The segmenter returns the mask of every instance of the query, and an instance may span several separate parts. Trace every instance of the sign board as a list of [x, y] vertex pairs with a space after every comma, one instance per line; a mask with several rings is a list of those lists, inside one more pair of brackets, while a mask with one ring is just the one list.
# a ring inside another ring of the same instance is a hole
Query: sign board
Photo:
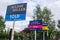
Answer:
[[46, 23], [44, 24], [43, 25], [42, 30], [48, 30], [48, 24]]
[[48, 26], [44, 26], [43, 25], [42, 30], [48, 30]]
[[38, 29], [42, 28], [42, 20], [32, 20], [34, 21], [30, 21], [29, 28], [32, 29]]
[[36, 31], [34, 30], [40, 31], [38, 30], [42, 31], [42, 28], [30, 28], [31, 31]]
[[26, 13], [27, 3], [22, 3], [20, 4], [16, 4], [8, 6], [7, 9], [5, 20], [8, 21], [14, 21], [21, 20], [25, 20]]

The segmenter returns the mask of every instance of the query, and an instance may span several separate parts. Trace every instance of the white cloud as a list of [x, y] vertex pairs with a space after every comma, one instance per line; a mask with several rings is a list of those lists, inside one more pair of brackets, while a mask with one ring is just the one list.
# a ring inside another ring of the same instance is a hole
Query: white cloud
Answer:
[[59, 17], [60, 13], [60, 3], [59, 5], [60, 1], [60, 0], [58, 1], [56, 1], [52, 3], [49, 3], [51, 4], [46, 7], [48, 7], [52, 10], [52, 14], [54, 14], [54, 17], [53, 17], [56, 21], [60, 19], [60, 15]]

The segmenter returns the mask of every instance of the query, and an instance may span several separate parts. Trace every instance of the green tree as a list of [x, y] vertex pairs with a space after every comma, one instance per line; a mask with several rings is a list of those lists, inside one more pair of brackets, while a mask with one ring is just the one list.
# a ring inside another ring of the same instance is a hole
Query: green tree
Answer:
[[0, 31], [1, 31], [5, 28], [5, 24], [4, 20], [2, 16], [0, 16]]
[[43, 16], [42, 13], [41, 9], [39, 5], [38, 6], [37, 4], [36, 9], [34, 9], [34, 14], [33, 19], [36, 19], [34, 18], [38, 19], [42, 19]]
[[58, 24], [57, 27], [60, 28], [60, 20], [58, 20]]
[[[34, 15], [33, 18], [40, 19], [42, 19], [43, 24], [44, 23], [48, 23], [49, 30], [48, 31], [49, 35], [48, 36], [49, 40], [53, 39], [50, 37], [52, 33], [53, 30], [55, 30], [54, 26], [55, 28], [55, 22], [54, 20], [53, 22], [51, 17], [53, 16], [50, 10], [46, 7], [45, 6], [43, 10], [41, 10], [41, 9], [39, 5], [38, 5], [34, 11]], [[54, 33], [53, 32], [53, 34], [54, 34]]]
[[60, 20], [58, 20], [58, 25], [57, 23], [58, 30], [56, 36], [56, 40], [60, 39], [60, 29], [59, 31], [60, 27]]

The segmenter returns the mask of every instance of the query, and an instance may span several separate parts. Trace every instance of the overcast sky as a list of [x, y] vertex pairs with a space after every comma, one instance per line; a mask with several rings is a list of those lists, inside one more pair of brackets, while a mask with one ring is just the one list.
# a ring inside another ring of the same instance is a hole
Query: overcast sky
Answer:
[[[27, 3], [27, 10], [26, 14], [27, 12], [26, 20], [24, 21], [16, 21], [15, 26], [15, 30], [18, 30], [16, 31], [20, 30], [20, 31], [27, 27], [27, 25], [28, 25], [30, 20], [32, 20], [33, 12], [34, 7], [35, 8], [38, 3], [43, 10], [43, 6], [44, 8], [45, 6], [51, 10], [53, 15], [54, 15], [53, 18], [54, 20], [55, 18], [56, 23], [58, 19], [59, 21], [60, 17], [60, 0], [0, 0], [0, 15], [2, 15], [5, 19], [6, 10], [8, 5], [16, 4], [21, 3]], [[5, 25], [6, 23], [6, 27], [12, 28], [13, 21], [12, 23], [11, 21], [9, 22], [6, 21]]]

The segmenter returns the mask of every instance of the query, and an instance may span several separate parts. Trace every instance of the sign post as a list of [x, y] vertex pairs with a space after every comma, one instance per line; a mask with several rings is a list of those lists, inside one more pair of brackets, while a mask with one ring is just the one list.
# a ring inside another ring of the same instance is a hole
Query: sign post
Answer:
[[36, 40], [36, 29], [35, 31], [35, 40]]
[[45, 32], [43, 32], [43, 40], [45, 40]]
[[14, 20], [13, 25], [12, 33], [11, 40], [15, 39], [14, 38], [14, 30], [15, 22]]
[[46, 23], [42, 25], [44, 26], [42, 28], [43, 32], [43, 40], [45, 40], [45, 31], [49, 30], [48, 29], [48, 24]]
[[21, 20], [25, 20], [26, 16], [26, 11], [27, 3], [23, 3], [19, 4], [16, 4], [8, 6], [7, 9], [5, 20], [6, 21], [13, 21], [13, 26], [12, 33], [11, 40], [14, 40], [14, 31], [15, 21]]

